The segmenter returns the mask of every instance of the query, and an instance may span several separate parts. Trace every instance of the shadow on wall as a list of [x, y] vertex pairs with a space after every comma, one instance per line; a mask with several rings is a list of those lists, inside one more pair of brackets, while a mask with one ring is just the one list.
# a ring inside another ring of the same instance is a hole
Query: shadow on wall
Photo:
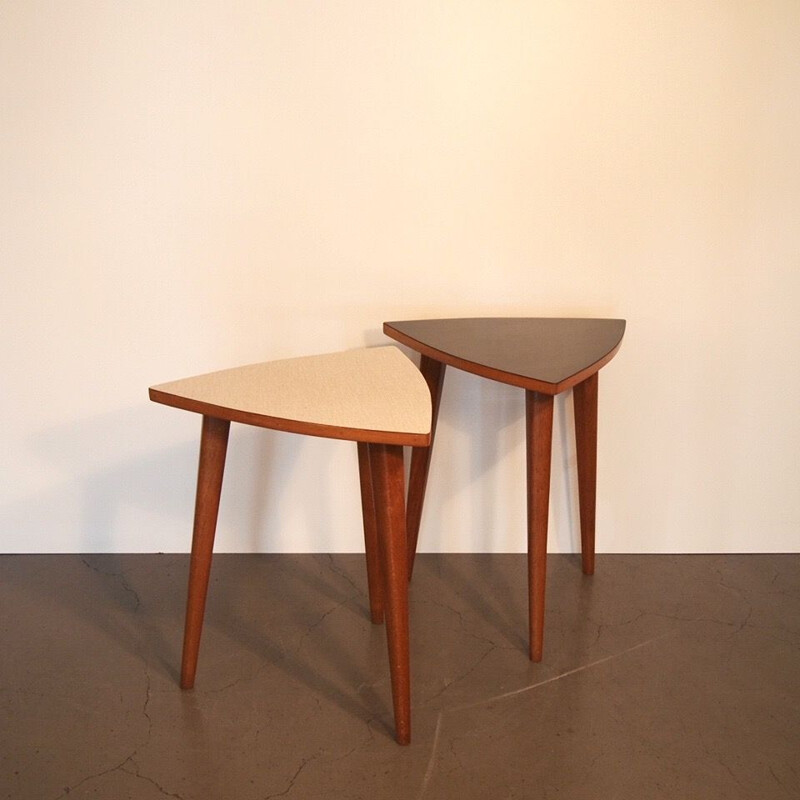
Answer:
[[[45, 490], [0, 508], [0, 528], [4, 533], [4, 550], [11, 552], [118, 552], [189, 551], [200, 436], [200, 415], [165, 413], [163, 420], [151, 405], [144, 404], [41, 432], [32, 437], [29, 448], [42, 463], [42, 473], [57, 476]], [[291, 452], [281, 459], [280, 472], [272, 469], [277, 445], [267, 437], [249, 435], [239, 426], [233, 426], [225, 483], [238, 483], [239, 505], [250, 513], [244, 524], [249, 532], [248, 544], [255, 550], [264, 545], [260, 537], [270, 491], [280, 494], [275, 481], [287, 482], [292, 466]], [[164, 441], [184, 440], [164, 447]], [[248, 482], [238, 475], [246, 469]]]
[[[0, 524], [5, 552], [187, 552], [190, 547], [201, 417], [144, 404], [40, 432], [30, 439], [29, 450], [42, 464], [42, 474], [56, 477], [40, 493], [0, 507]], [[232, 425], [217, 542], [218, 551], [267, 552], [360, 550], [362, 543], [356, 445]], [[420, 539], [420, 549], [515, 551], [525, 547], [525, 499], [524, 392], [449, 370], [445, 381], [440, 421]], [[551, 542], [559, 551], [578, 552], [579, 540], [572, 405], [567, 393], [556, 398], [552, 479]], [[455, 520], [449, 513], [454, 495], [469, 491], [468, 516]]]
[[[517, 387], [507, 386], [448, 368], [445, 375], [437, 433], [420, 536], [420, 548], [440, 550], [517, 552], [526, 550], [526, 463], [525, 392]], [[580, 552], [580, 538], [574, 420], [571, 391], [556, 396], [553, 428], [549, 541], [552, 549], [561, 552]], [[465, 495], [467, 514], [449, 514], [448, 503], [452, 495]], [[440, 547], [442, 541], [458, 543], [455, 547]]]
[[[186, 552], [190, 550], [200, 435], [200, 416], [146, 404], [42, 431], [31, 438], [28, 449], [41, 464], [42, 474], [53, 478], [38, 494], [9, 503], [0, 509], [0, 529], [4, 534], [2, 546], [6, 552]], [[305, 550], [336, 551], [343, 536], [363, 547], [355, 443], [325, 440], [234, 424], [231, 429], [215, 550], [250, 552]]]
[[42, 464], [42, 473], [53, 477], [46, 489], [0, 508], [0, 525], [6, 534], [6, 544], [19, 553], [28, 549], [41, 552], [94, 552], [119, 550], [122, 543], [118, 535], [120, 517], [142, 517], [141, 510], [148, 509], [147, 519], [152, 520], [159, 516], [179, 516], [191, 507], [193, 488], [186, 476], [196, 471], [197, 445], [189, 442], [172, 445], [165, 449], [153, 446], [158, 434], [150, 409], [143, 405], [82, 420], [37, 433], [30, 439], [29, 449]]

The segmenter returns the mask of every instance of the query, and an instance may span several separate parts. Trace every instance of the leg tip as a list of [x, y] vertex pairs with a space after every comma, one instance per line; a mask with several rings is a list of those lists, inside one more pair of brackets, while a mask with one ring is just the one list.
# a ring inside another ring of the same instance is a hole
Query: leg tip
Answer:
[[376, 625], [381, 625], [384, 621], [384, 614], [382, 610], [380, 611], [375, 611], [371, 612], [371, 622]]
[[180, 682], [180, 688], [183, 690], [190, 690], [194, 688], [195, 681], [194, 676], [181, 675]]
[[410, 730], [406, 729], [397, 729], [396, 734], [396, 741], [398, 745], [406, 746], [410, 744]]

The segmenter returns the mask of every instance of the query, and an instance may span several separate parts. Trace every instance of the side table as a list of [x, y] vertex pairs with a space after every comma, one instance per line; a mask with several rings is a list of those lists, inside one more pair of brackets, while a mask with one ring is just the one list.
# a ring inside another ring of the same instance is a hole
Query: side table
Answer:
[[523, 318], [470, 318], [384, 322], [384, 333], [421, 354], [420, 368], [431, 392], [433, 414], [430, 447], [415, 447], [412, 451], [407, 506], [408, 563], [410, 576], [414, 559], [446, 364], [526, 391], [527, 507], [530, 659], [538, 662], [542, 658], [545, 599], [547, 537], [554, 396], [572, 387], [574, 402], [583, 573], [590, 575], [594, 573], [598, 384], [598, 371], [613, 358], [621, 344], [626, 322], [618, 319]]
[[424, 447], [428, 444], [431, 418], [430, 397], [420, 373], [398, 347], [389, 346], [294, 358], [248, 365], [161, 384], [150, 388], [150, 400], [202, 415], [200, 451], [180, 687], [190, 689], [194, 686], [231, 421], [291, 433], [357, 442], [371, 618], [374, 623], [386, 622], [396, 739], [401, 745], [410, 743], [410, 676], [406, 526], [403, 446]]

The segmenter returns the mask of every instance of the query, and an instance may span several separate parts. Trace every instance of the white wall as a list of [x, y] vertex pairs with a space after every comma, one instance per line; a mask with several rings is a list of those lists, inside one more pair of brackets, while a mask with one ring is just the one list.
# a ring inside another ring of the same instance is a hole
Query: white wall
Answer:
[[[149, 384], [246, 362], [382, 343], [381, 321], [441, 315], [624, 316], [629, 330], [619, 355], [601, 374], [598, 534], [601, 551], [797, 551], [800, 513], [798, 394], [800, 390], [800, 5], [794, 0], [696, 0], [563, 2], [294, 0], [40, 3], [0, 0], [0, 242], [4, 451], [0, 484], [0, 550], [11, 551], [178, 551], [189, 547], [199, 418], [147, 402]], [[347, 551], [361, 548], [355, 445], [234, 427], [218, 539], [218, 551]], [[446, 384], [421, 545], [433, 551], [524, 549], [523, 393], [451, 371]], [[570, 408], [559, 402], [555, 435], [551, 550], [573, 550], [577, 542]]]

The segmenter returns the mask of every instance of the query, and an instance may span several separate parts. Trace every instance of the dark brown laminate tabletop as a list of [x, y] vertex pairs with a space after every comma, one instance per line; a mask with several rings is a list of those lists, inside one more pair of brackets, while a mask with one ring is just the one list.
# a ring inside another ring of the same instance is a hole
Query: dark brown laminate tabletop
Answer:
[[384, 323], [384, 334], [435, 360], [484, 377], [546, 394], [557, 394], [583, 381], [611, 360], [620, 346], [625, 329], [625, 320], [615, 319], [549, 318], [473, 318], [400, 321]]

